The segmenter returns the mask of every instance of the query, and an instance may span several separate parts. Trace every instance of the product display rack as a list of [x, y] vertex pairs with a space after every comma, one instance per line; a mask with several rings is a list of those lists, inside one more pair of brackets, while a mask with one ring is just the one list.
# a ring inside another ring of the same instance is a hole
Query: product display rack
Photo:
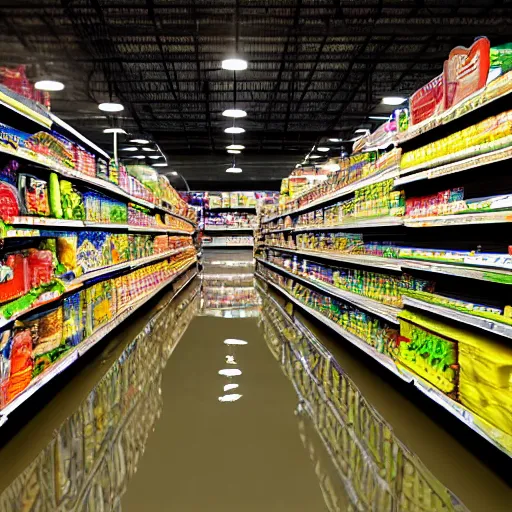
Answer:
[[[430, 114], [431, 103], [424, 103], [436, 85], [428, 84], [409, 99], [408, 124], [400, 124], [405, 109], [396, 110], [386, 128], [393, 133], [385, 152], [376, 152], [373, 133], [355, 143], [353, 156], [335, 161], [338, 170], [317, 186], [293, 197], [284, 184], [279, 204], [261, 213], [258, 273], [290, 300], [369, 354], [458, 417], [507, 454], [512, 455], [512, 422], [508, 421], [512, 404], [507, 393], [512, 357], [509, 341], [512, 336], [512, 306], [509, 289], [512, 282], [512, 253], [507, 226], [512, 220], [512, 181], [507, 169], [512, 157], [512, 114], [509, 103], [512, 86], [512, 70], [506, 65], [500, 76], [494, 74], [486, 86], [439, 113]], [[344, 305], [350, 304], [390, 322], [392, 317], [384, 315], [379, 301], [389, 301], [390, 288], [397, 278], [401, 283], [411, 279], [430, 283], [425, 289], [405, 286], [400, 292], [400, 308], [396, 308], [393, 316], [397, 326], [395, 345], [375, 350], [371, 343], [342, 328]], [[333, 272], [341, 287], [379, 298], [358, 297], [332, 286]], [[412, 115], [432, 116], [414, 125]], [[432, 356], [434, 347], [442, 357], [444, 367]], [[473, 44], [481, 49], [487, 43], [481, 38]], [[471, 71], [482, 73], [483, 60]], [[342, 300], [341, 306], [330, 302], [329, 297]]]
[[127, 168], [112, 161], [111, 156], [41, 105], [0, 87], [0, 123], [5, 136], [0, 147], [1, 171], [0, 184], [3, 195], [0, 236], [2, 244], [2, 272], [7, 275], [0, 285], [1, 304], [2, 364], [0, 410], [0, 423], [4, 423], [10, 414], [41, 388], [102, 340], [145, 304], [171, 285], [178, 294], [198, 273], [197, 251], [192, 238], [197, 228], [192, 211], [165, 179], [148, 166], [146, 174], [141, 173], [142, 166]]

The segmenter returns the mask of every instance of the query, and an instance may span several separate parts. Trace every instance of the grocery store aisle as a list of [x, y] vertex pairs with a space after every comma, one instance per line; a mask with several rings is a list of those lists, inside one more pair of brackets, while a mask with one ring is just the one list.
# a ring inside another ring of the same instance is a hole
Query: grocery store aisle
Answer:
[[[196, 279], [171, 302], [169, 295], [116, 336], [67, 382], [59, 380], [61, 388], [32, 419], [4, 426], [19, 431], [0, 451], [0, 510], [155, 511], [293, 511], [306, 512], [362, 510], [388, 511], [474, 511], [499, 512], [509, 510], [510, 488], [443, 428], [419, 405], [414, 405], [353, 350], [345, 350], [337, 339], [298, 315], [302, 323], [291, 321], [283, 300], [265, 291], [263, 283], [253, 281], [252, 254], [234, 251], [230, 253], [206, 252], [204, 276]], [[321, 346], [311, 332], [323, 341]]]

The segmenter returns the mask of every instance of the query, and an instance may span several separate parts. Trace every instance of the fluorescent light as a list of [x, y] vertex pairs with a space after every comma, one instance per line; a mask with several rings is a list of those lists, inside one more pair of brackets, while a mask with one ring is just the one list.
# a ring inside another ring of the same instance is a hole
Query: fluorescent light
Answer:
[[173, 170], [170, 174], [174, 176], [177, 176], [178, 174], [178, 172], [174, 171]]
[[223, 111], [222, 115], [226, 117], [239, 118], [245, 117], [247, 114], [244, 110], [238, 109], [228, 109], [224, 111]]
[[35, 83], [35, 88], [39, 90], [48, 91], [60, 91], [64, 89], [65, 87], [63, 83], [57, 81], [49, 80], [42, 80]]
[[146, 147], [142, 148], [143, 151], [150, 152], [155, 152], [156, 150], [156, 149], [148, 147]]
[[222, 61], [222, 68], [226, 70], [239, 71], [247, 69], [248, 64], [245, 60], [237, 58], [231, 58]]
[[[126, 131], [120, 128], [108, 128], [103, 130], [103, 133], [107, 133], [105, 134], [111, 133], [126, 134]], [[134, 149], [136, 149], [135, 147]]]
[[144, 159], [145, 157], [145, 155], [135, 155], [133, 156], [132, 157], [132, 158], [139, 159]]
[[223, 391], [225, 392], [230, 390], [235, 389], [239, 387], [239, 384], [238, 384], [232, 383], [234, 384], [228, 384], [224, 385]]
[[332, 142], [343, 142], [343, 140], [338, 138], [330, 138], [329, 141]]
[[136, 147], [125, 147], [127, 148], [122, 148], [123, 151], [138, 151], [138, 148]]
[[317, 151], [322, 152], [327, 152], [331, 149], [328, 147], [316, 147]]
[[158, 155], [149, 155], [149, 158], [152, 159], [159, 159], [163, 157], [159, 155]]
[[219, 401], [224, 402], [233, 402], [238, 400], [244, 395], [238, 394], [228, 394], [217, 398]]
[[225, 149], [230, 150], [241, 150], [245, 149], [245, 146], [236, 144], [233, 144], [225, 147], [227, 148]]
[[376, 120], [388, 120], [389, 118], [389, 116], [369, 116], [369, 119]]
[[244, 129], [240, 127], [229, 127], [225, 129], [224, 132], [230, 134], [240, 134], [245, 132], [245, 129]]
[[169, 165], [166, 163], [157, 163], [153, 164], [153, 167], [166, 167]]
[[230, 173], [242, 173], [242, 169], [237, 167], [232, 167], [225, 170], [227, 171], [225, 172]]
[[238, 376], [242, 374], [241, 370], [237, 369], [221, 369], [223, 370], [219, 370], [218, 374], [224, 376], [232, 377], [233, 376]]
[[124, 106], [119, 103], [111, 103], [108, 102], [104, 103], [100, 103], [98, 106], [99, 109], [106, 112], [118, 112], [124, 110]]
[[370, 132], [370, 130], [362, 128], [358, 128], [360, 129], [356, 129], [354, 133], [361, 133], [366, 134]]
[[228, 149], [227, 152], [227, 153], [232, 154], [239, 154], [242, 152], [239, 150]]
[[391, 96], [387, 97], [383, 97], [382, 102], [383, 104], [393, 106], [401, 105], [403, 103], [407, 100], [407, 98], [398, 96]]
[[147, 144], [151, 141], [144, 139], [131, 139], [129, 142], [140, 144]]
[[315, 155], [310, 155], [309, 158], [312, 159], [317, 159], [322, 158], [322, 156], [320, 155], [313, 154]]
[[229, 345], [247, 345], [248, 343], [248, 342], [243, 340], [237, 339], [226, 339], [225, 341], [224, 339], [224, 344]]

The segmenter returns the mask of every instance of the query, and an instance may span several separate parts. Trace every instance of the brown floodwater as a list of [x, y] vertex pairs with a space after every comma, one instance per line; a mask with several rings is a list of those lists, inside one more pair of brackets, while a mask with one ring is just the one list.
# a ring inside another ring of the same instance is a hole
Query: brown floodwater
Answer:
[[1, 427], [3, 435], [0, 451], [0, 511], [177, 511], [181, 512], [340, 511], [465, 511], [498, 512], [511, 510], [512, 491], [505, 481], [510, 460], [460, 426], [458, 422], [392, 378], [327, 330], [297, 313], [295, 322], [288, 316], [283, 299], [266, 291], [252, 276], [251, 254], [234, 251], [229, 256], [215, 251], [207, 253], [205, 272], [170, 302], [169, 294], [137, 316], [81, 362], [39, 393]]

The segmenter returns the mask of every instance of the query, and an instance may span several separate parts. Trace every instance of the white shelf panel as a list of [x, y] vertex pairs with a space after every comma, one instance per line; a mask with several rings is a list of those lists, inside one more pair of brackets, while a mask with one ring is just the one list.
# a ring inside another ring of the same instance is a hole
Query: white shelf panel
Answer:
[[460, 214], [452, 215], [437, 216], [413, 218], [405, 218], [404, 225], [411, 228], [434, 227], [441, 227], [457, 225], [489, 224], [500, 223], [505, 223], [512, 222], [512, 210], [506, 210], [504, 211]]
[[341, 299], [375, 315], [385, 319], [394, 324], [398, 324], [398, 320], [397, 316], [402, 309], [381, 303], [375, 300], [347, 291], [338, 288], [329, 284], [309, 279], [296, 274], [270, 262], [257, 258], [257, 260], [261, 263], [285, 273], [296, 280]]
[[497, 334], [512, 339], [512, 326], [492, 320], [462, 312], [455, 309], [432, 304], [428, 302], [405, 296], [403, 296], [403, 300], [404, 306], [409, 306], [413, 307], [448, 318], [452, 320]]

